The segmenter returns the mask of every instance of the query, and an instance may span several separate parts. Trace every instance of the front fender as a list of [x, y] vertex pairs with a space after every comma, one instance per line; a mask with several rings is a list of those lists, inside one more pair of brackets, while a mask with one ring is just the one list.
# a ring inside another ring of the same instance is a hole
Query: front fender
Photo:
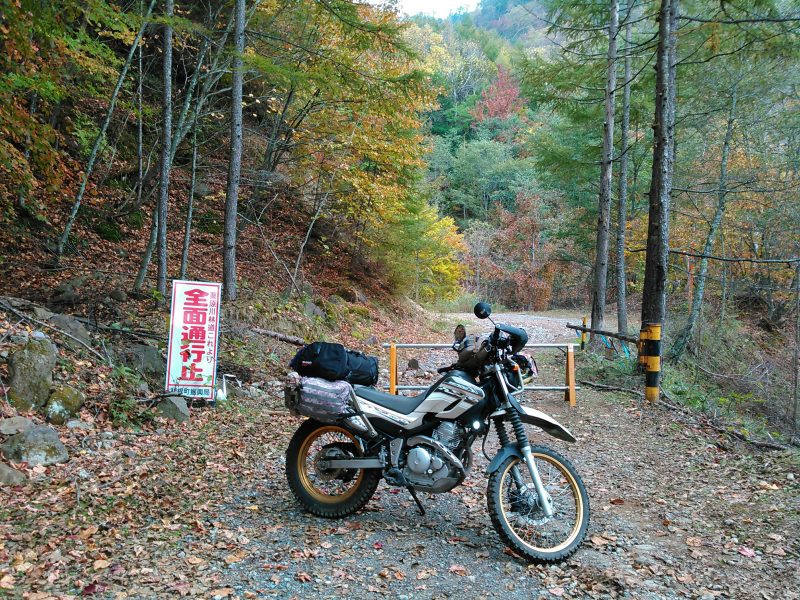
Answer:
[[487, 469], [487, 474], [491, 474], [498, 470], [500, 466], [508, 457], [515, 456], [522, 460], [524, 458], [516, 444], [510, 444], [501, 448], [499, 452], [492, 460]]
[[[517, 409], [523, 422], [529, 424], [539, 427], [546, 433], [558, 439], [569, 442], [576, 442], [576, 438], [566, 428], [553, 418], [541, 411], [517, 404]], [[505, 415], [507, 409], [501, 409], [491, 414], [489, 418], [493, 418]]]

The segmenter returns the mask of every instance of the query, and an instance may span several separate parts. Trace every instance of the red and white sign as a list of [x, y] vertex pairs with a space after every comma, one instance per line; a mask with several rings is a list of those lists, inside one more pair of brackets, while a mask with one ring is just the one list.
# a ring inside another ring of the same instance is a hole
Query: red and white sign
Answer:
[[214, 400], [215, 387], [219, 330], [219, 316], [221, 301], [221, 284], [217, 283], [182, 281], [175, 280], [172, 287], [172, 303], [167, 362], [166, 390], [186, 396]]

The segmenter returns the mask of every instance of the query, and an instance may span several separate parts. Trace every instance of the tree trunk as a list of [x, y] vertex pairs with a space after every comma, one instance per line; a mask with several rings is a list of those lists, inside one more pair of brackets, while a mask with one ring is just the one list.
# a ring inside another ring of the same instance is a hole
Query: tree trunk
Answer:
[[[136, 203], [137, 209], [141, 208], [144, 178], [143, 136], [143, 49], [140, 43], [138, 54], [138, 70], [137, 93], [137, 164], [138, 174], [136, 188]], [[142, 0], [140, 0], [140, 14], [143, 10]]]
[[84, 194], [101, 146], [115, 109], [116, 101], [134, 57], [135, 52], [138, 47], [147, 25], [147, 21], [155, 5], [156, 0], [151, 0], [150, 4], [132, 44], [125, 62], [120, 72], [117, 82], [110, 99], [108, 109], [104, 120], [92, 147], [84, 174], [75, 200], [61, 236], [57, 242], [56, 257], [57, 261], [61, 258], [70, 233], [78, 214]]
[[[210, 41], [208, 37], [204, 37], [198, 55], [197, 64], [186, 90], [184, 101], [175, 126], [175, 133], [170, 143], [170, 165], [174, 159], [179, 145], [188, 131], [188, 127], [185, 123], [188, 115], [190, 106], [194, 96], [194, 92], [198, 83], [205, 56], [210, 46]], [[195, 120], [199, 109], [196, 102]]]
[[795, 328], [793, 378], [793, 394], [792, 425], [795, 438], [800, 430], [800, 397], [799, 393], [800, 381], [800, 263], [796, 263], [795, 276]]
[[190, 185], [185, 228], [179, 278], [185, 280], [187, 272], [190, 244], [193, 213], [193, 204], [195, 188], [197, 163], [197, 119], [198, 115], [196, 110], [194, 117], [194, 123], [192, 141], [192, 153], [191, 166]]
[[712, 253], [714, 241], [718, 230], [723, 220], [727, 197], [728, 163], [735, 119], [737, 97], [735, 89], [733, 90], [721, 155], [720, 172], [718, 182], [718, 194], [716, 210], [710, 225], [703, 249], [698, 271], [695, 281], [693, 297], [688, 321], [677, 337], [669, 353], [670, 360], [676, 361], [681, 358], [693, 334], [698, 321], [703, 300], [708, 268], [708, 256]]
[[170, 158], [172, 134], [172, 39], [173, 29], [169, 21], [173, 17], [174, 5], [174, 0], [166, 0], [165, 9], [165, 15], [169, 22], [164, 27], [163, 53], [163, 90], [162, 111], [163, 115], [162, 140], [161, 176], [157, 209], [158, 216], [157, 247], [158, 252], [157, 289], [161, 296], [161, 302], [166, 297], [168, 256], [167, 243], [167, 221], [169, 194], [170, 172], [171, 163]]
[[156, 205], [153, 210], [151, 220], [150, 235], [141, 261], [140, 268], [133, 286], [133, 292], [140, 292], [146, 278], [148, 269], [150, 264], [157, 240], [158, 224], [158, 209]]
[[625, 248], [627, 217], [627, 203], [628, 189], [627, 180], [628, 164], [630, 112], [631, 56], [630, 51], [632, 31], [631, 16], [629, 9], [628, 14], [628, 21], [625, 26], [625, 47], [624, 70], [623, 103], [621, 123], [621, 137], [619, 175], [619, 184], [617, 220], [616, 253], [617, 301], [618, 332], [625, 334], [628, 332], [626, 286], [627, 286]]
[[231, 103], [231, 146], [225, 207], [223, 255], [223, 288], [226, 300], [235, 300], [237, 296], [236, 281], [236, 251], [238, 196], [242, 155], [242, 100], [244, 37], [245, 15], [245, 0], [235, 0], [235, 53], [233, 61], [233, 69]]
[[[606, 82], [604, 127], [599, 199], [598, 204], [598, 219], [591, 323], [592, 329], [602, 329], [604, 325], [604, 317], [606, 300], [608, 265], [608, 254], [612, 179], [616, 76], [616, 61], [617, 45], [616, 40], [618, 24], [618, 0], [610, 0], [610, 19], [608, 29], [607, 77]], [[592, 343], [596, 348], [599, 344], [599, 337], [592, 335]]]
[[645, 271], [641, 318], [643, 323], [655, 323], [663, 325], [666, 311], [666, 288], [669, 254], [669, 220], [674, 156], [673, 145], [675, 118], [675, 96], [677, 29], [679, 0], [662, 0], [659, 15], [659, 40], [656, 63], [656, 93], [654, 127], [654, 142], [652, 168], [649, 196], [648, 228]]

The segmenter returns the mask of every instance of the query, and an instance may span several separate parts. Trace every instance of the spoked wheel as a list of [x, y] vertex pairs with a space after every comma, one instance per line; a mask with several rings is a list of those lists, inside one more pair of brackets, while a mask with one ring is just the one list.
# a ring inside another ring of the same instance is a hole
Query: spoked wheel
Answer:
[[286, 472], [290, 489], [306, 510], [318, 516], [330, 518], [344, 517], [354, 513], [364, 506], [373, 495], [380, 481], [381, 473], [376, 469], [322, 469], [318, 464], [325, 460], [363, 456], [361, 446], [356, 437], [344, 428], [334, 425], [327, 425], [311, 419], [303, 423], [293, 436], [286, 452]]
[[581, 478], [568, 460], [549, 448], [534, 446], [532, 452], [544, 486], [552, 499], [553, 515], [548, 518], [540, 507], [532, 478], [524, 460], [513, 456], [505, 460], [497, 471], [493, 472], [489, 479], [487, 494], [488, 508], [494, 527], [508, 546], [531, 561], [541, 563], [552, 563], [564, 560], [575, 552], [585, 537], [589, 521], [589, 502], [587, 493]]

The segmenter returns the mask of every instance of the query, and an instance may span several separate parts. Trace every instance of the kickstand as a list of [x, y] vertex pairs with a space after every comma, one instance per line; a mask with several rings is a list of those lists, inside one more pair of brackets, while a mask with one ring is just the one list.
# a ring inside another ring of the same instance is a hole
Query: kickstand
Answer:
[[421, 515], [425, 516], [426, 512], [421, 503], [413, 487], [409, 485], [406, 487], [414, 500], [418, 508]]

